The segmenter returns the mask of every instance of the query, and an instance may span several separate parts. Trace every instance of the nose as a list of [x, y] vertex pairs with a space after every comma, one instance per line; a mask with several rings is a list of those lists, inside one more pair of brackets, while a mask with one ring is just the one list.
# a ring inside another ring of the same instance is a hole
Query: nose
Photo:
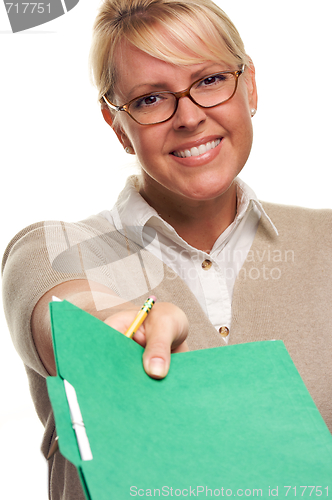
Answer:
[[206, 120], [206, 115], [205, 110], [194, 103], [188, 96], [179, 98], [177, 109], [173, 119], [173, 127], [177, 130], [181, 129], [194, 130], [202, 123]]

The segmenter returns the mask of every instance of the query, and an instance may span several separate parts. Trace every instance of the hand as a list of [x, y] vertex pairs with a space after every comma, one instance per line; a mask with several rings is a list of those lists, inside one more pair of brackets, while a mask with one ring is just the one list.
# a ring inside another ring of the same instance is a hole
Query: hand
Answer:
[[[188, 334], [189, 324], [185, 313], [179, 308], [173, 304], [164, 302], [165, 303], [156, 303], [141, 326], [134, 335], [133, 339], [145, 348], [143, 356], [143, 365], [146, 372], [150, 377], [158, 379], [164, 378], [168, 372], [170, 364], [170, 353], [184, 352], [189, 350], [185, 340]], [[105, 323], [123, 333], [125, 333], [137, 315], [138, 309], [134, 309], [124, 311], [108, 317], [105, 321]]]

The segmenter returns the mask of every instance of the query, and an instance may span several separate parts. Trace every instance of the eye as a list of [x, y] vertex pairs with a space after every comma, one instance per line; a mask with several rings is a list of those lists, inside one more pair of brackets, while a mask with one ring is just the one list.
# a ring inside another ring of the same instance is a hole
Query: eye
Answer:
[[155, 106], [157, 106], [162, 103], [165, 99], [165, 98], [166, 97], [161, 94], [149, 94], [135, 100], [132, 104], [133, 107], [137, 110], [138, 110]]
[[227, 81], [229, 75], [225, 74], [216, 74], [207, 77], [199, 82], [199, 85], [203, 87], [211, 86], [215, 85], [219, 85]]

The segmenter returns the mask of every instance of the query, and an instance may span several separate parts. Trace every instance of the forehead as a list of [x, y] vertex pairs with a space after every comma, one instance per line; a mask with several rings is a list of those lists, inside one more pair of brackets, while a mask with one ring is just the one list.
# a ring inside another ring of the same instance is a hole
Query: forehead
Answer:
[[[115, 72], [116, 76], [115, 93], [118, 97], [129, 99], [154, 90], [154, 89], [175, 90], [186, 88], [192, 81], [215, 71], [227, 70], [231, 68], [231, 64], [221, 61], [215, 61], [207, 59], [200, 59], [198, 63], [185, 65], [173, 64], [157, 58], [143, 51], [129, 43], [123, 42], [118, 47], [115, 53]], [[174, 89], [170, 88], [174, 85]]]

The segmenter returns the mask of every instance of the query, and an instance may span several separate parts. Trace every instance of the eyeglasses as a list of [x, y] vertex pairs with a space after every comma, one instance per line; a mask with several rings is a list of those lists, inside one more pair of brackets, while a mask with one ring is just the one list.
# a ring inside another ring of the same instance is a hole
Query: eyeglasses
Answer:
[[172, 92], [168, 91], [148, 93], [140, 96], [129, 101], [128, 103], [118, 106], [113, 103], [104, 95], [102, 98], [112, 110], [126, 112], [133, 120], [142, 125], [152, 125], [164, 122], [172, 118], [176, 112], [180, 98], [187, 97], [198, 106], [202, 108], [211, 108], [223, 104], [231, 99], [235, 94], [238, 84], [238, 78], [244, 72], [245, 66], [244, 64], [240, 70], [215, 73], [195, 81], [185, 90], [181, 92]]

